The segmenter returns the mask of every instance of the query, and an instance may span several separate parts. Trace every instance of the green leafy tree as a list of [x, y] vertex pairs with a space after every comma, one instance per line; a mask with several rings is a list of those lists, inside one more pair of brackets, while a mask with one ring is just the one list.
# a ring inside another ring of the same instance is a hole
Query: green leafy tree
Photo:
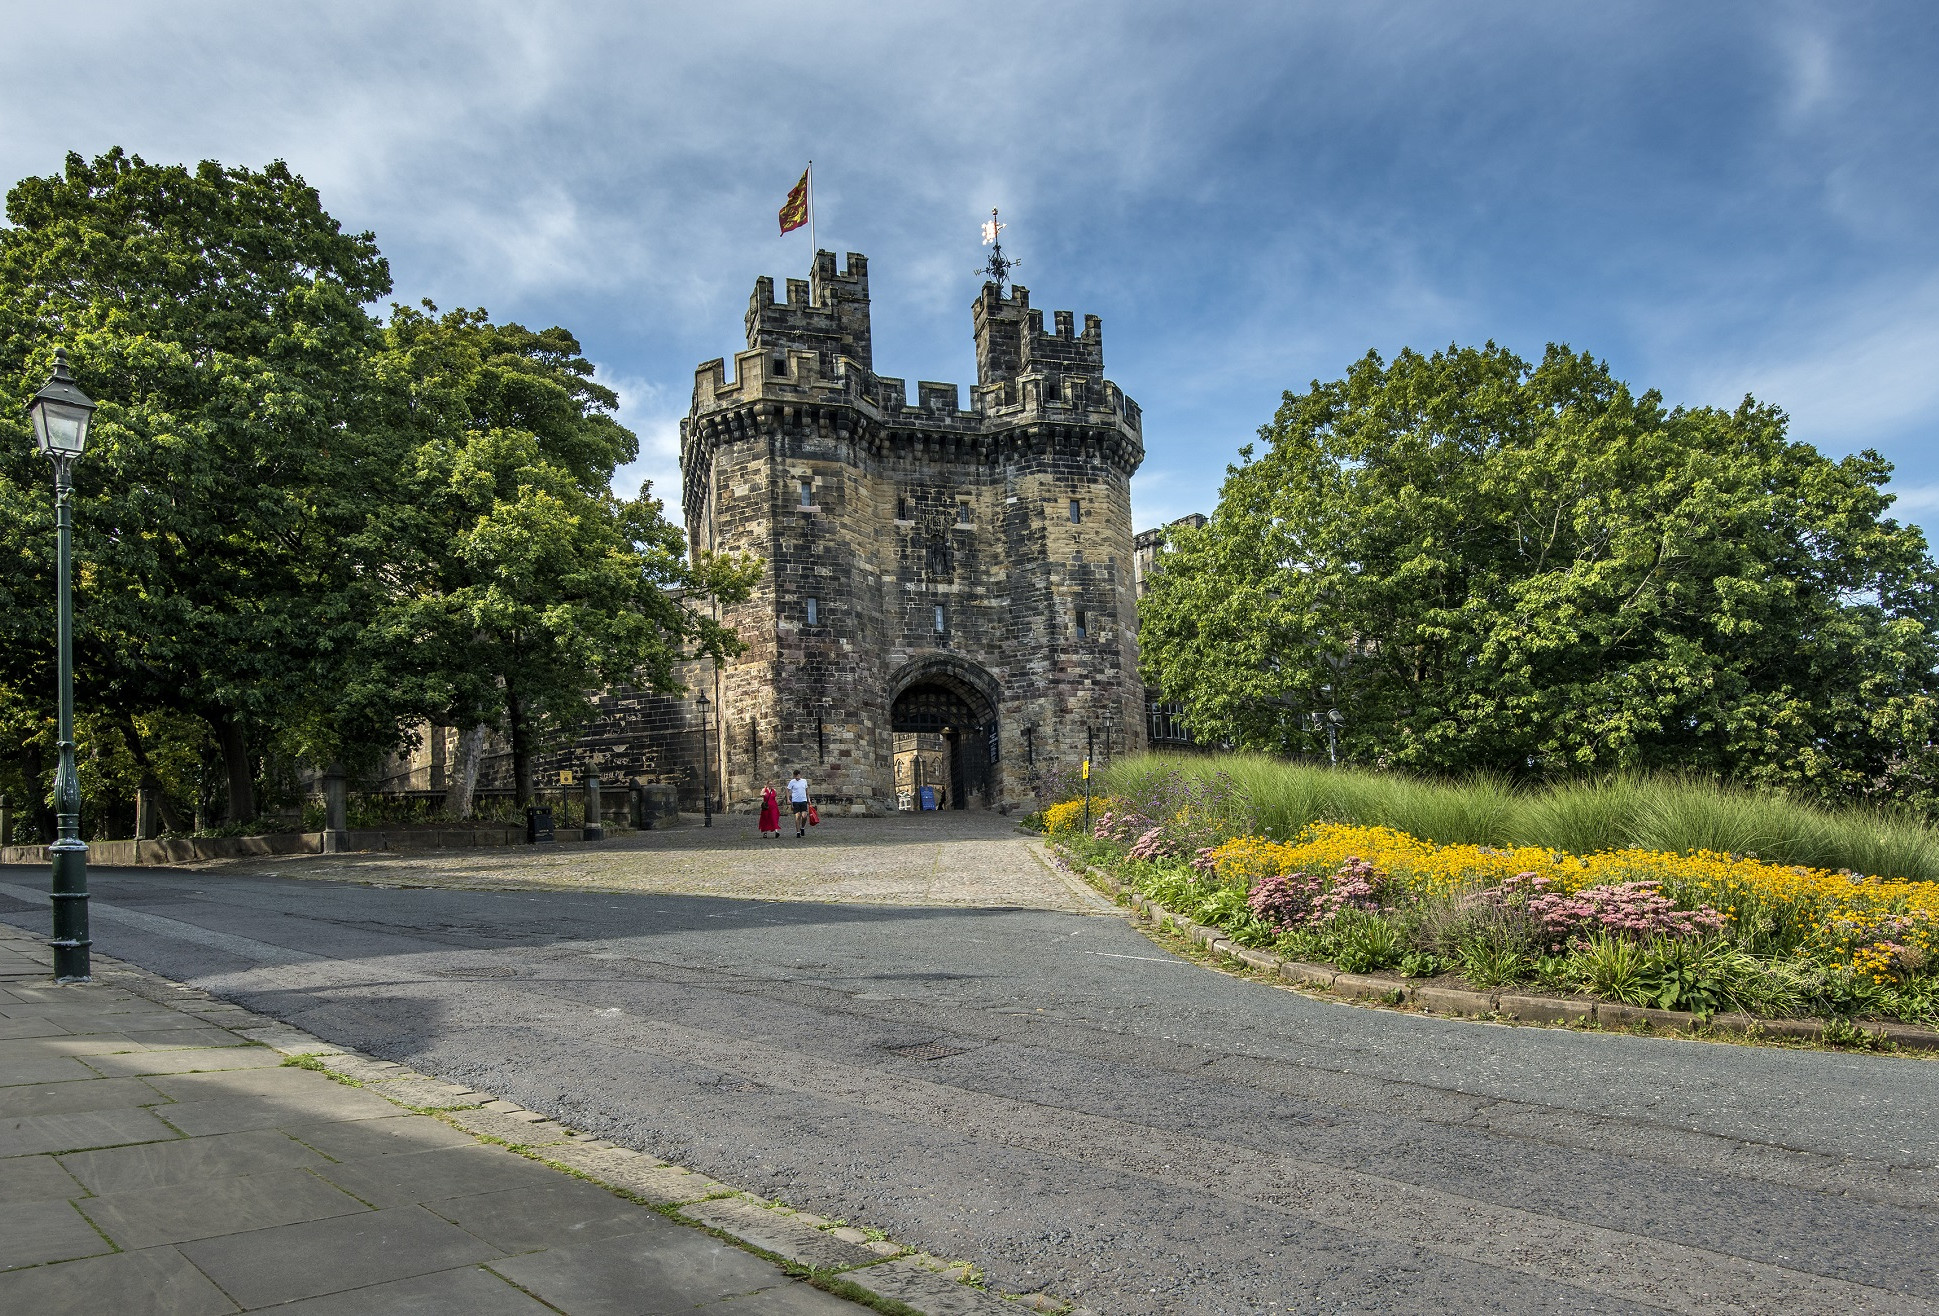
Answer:
[[368, 669], [385, 689], [410, 688], [449, 725], [497, 724], [510, 742], [519, 801], [532, 799], [531, 757], [584, 725], [596, 690], [615, 683], [668, 691], [681, 688], [675, 665], [685, 658], [739, 652], [737, 639], [690, 599], [743, 600], [755, 579], [755, 565], [726, 557], [687, 561], [683, 535], [644, 486], [636, 499], [617, 498], [609, 488], [614, 469], [636, 455], [637, 439], [612, 417], [618, 398], [601, 384], [567, 331], [492, 324], [483, 311], [438, 312], [427, 304], [426, 311], [398, 307], [386, 331], [386, 349], [377, 366], [395, 429], [411, 437], [404, 492], [378, 530], [392, 553], [393, 596], [366, 636]]
[[1552, 346], [1536, 367], [1494, 346], [1359, 361], [1344, 378], [1291, 394], [1229, 475], [1208, 526], [1179, 532], [1140, 610], [1146, 676], [1185, 705], [1199, 735], [1277, 751], [1323, 752], [1312, 718], [1336, 706], [1345, 715], [1342, 748], [1353, 759], [1413, 769], [1551, 776], [1631, 769], [1694, 770], [1828, 798], [1920, 794], [1934, 772], [1935, 572], [1921, 531], [1888, 518], [1890, 466], [1873, 451], [1834, 461], [1787, 437], [1784, 414], [1748, 398], [1734, 410], [1666, 408], [1657, 392], [1635, 395], [1596, 360]]
[[[45, 377], [55, 346], [66, 346], [83, 386], [100, 400], [88, 454], [76, 465], [78, 694], [83, 708], [117, 714], [118, 725], [139, 737], [135, 716], [161, 710], [205, 721], [222, 756], [229, 820], [253, 818], [255, 762], [273, 736], [288, 728], [301, 752], [330, 757], [358, 738], [382, 737], [383, 717], [352, 725], [336, 712], [353, 673], [346, 667], [383, 580], [377, 563], [357, 559], [369, 518], [398, 464], [374, 445], [395, 435], [358, 417], [379, 326], [362, 307], [389, 291], [389, 271], [370, 234], [348, 235], [322, 208], [316, 193], [279, 162], [262, 169], [150, 165], [117, 149], [90, 161], [71, 154], [61, 175], [23, 180], [7, 196], [8, 229], [0, 230], [0, 700], [15, 706], [0, 726], [33, 728], [52, 695], [53, 537], [47, 464], [34, 454], [20, 406]], [[17, 740], [13, 758], [31, 758], [31, 746]]]

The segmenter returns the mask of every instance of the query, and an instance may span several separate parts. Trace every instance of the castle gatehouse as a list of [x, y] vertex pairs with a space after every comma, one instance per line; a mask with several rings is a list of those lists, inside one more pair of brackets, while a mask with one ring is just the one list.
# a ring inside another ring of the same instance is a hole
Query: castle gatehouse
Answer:
[[801, 767], [825, 803], [870, 812], [912, 807], [1027, 807], [1046, 773], [1074, 773], [1089, 748], [1119, 753], [1143, 747], [1146, 726], [1137, 661], [1129, 482], [1144, 456], [1138, 406], [1104, 376], [1101, 320], [1058, 311], [1048, 332], [1026, 289], [986, 282], [972, 307], [977, 378], [965, 403], [957, 384], [919, 382], [912, 400], [903, 381], [873, 373], [867, 258], [822, 251], [778, 301], [772, 278], [758, 278], [746, 315], [747, 349], [698, 367], [691, 409], [681, 428], [682, 504], [692, 550], [752, 553], [767, 565], [751, 599], [720, 611], [749, 647], [739, 658], [692, 676], [711, 698], [721, 794], [729, 808], [749, 807], [765, 783]]

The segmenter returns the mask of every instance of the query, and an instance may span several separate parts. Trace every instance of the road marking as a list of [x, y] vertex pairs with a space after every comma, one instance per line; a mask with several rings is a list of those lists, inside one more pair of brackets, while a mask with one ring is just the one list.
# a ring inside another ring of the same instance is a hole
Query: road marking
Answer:
[[[259, 964], [280, 965], [317, 962], [327, 958], [242, 936], [217, 931], [184, 921], [122, 908], [93, 898], [89, 902], [90, 917], [218, 950]], [[0, 881], [0, 892], [22, 899], [51, 904], [49, 892]]]
[[1197, 967], [1184, 960], [1165, 957], [1154, 957], [1104, 952], [1084, 951], [1084, 954], [1102, 957], [1127, 959], [1189, 967]]

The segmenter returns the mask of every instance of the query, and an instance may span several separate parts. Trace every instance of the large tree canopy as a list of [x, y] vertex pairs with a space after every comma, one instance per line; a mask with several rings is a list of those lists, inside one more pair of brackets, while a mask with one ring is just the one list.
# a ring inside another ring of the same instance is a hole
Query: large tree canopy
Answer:
[[1291, 394], [1229, 474], [1217, 510], [1204, 529], [1179, 531], [1140, 609], [1146, 676], [1183, 703], [1200, 737], [1283, 751], [1322, 750], [1311, 717], [1337, 706], [1345, 718], [1342, 749], [1357, 760], [1432, 771], [1490, 770], [1521, 776], [1641, 769], [1694, 770], [1835, 798], [1920, 793], [1934, 765], [1935, 572], [1921, 531], [1887, 518], [1889, 465], [1873, 451], [1834, 461], [1787, 437], [1784, 414], [1748, 398], [1735, 410], [1665, 408], [1658, 393], [1633, 394], [1598, 361], [1552, 346], [1538, 367], [1494, 346], [1360, 360], [1345, 378]]
[[369, 672], [386, 672], [380, 687], [419, 682], [445, 722], [465, 726], [488, 719], [508, 734], [519, 799], [532, 797], [531, 754], [577, 729], [589, 711], [587, 691], [616, 682], [663, 690], [679, 689], [675, 666], [682, 658], [738, 651], [739, 642], [706, 611], [685, 607], [681, 595], [745, 599], [757, 569], [729, 557], [685, 561], [684, 537], [644, 486], [634, 500], [616, 498], [609, 489], [614, 468], [636, 455], [636, 437], [611, 418], [617, 396], [595, 381], [576, 341], [561, 328], [536, 333], [517, 325], [493, 325], [482, 310], [439, 315], [399, 308], [390, 323], [377, 367], [390, 408], [388, 420], [412, 438], [401, 498], [386, 516], [384, 538], [392, 546], [394, 587], [386, 609], [369, 633]]
[[583, 722], [592, 692], [611, 681], [672, 690], [681, 657], [728, 651], [736, 640], [680, 596], [744, 592], [752, 570], [742, 562], [685, 560], [683, 538], [651, 497], [615, 498], [609, 481], [638, 446], [570, 333], [492, 324], [483, 312], [396, 312], [387, 326], [366, 309], [391, 288], [372, 234], [345, 235], [311, 188], [279, 162], [264, 169], [155, 166], [117, 150], [12, 188], [0, 237], [0, 787], [41, 795], [52, 748], [54, 584], [51, 473], [34, 451], [20, 404], [42, 383], [58, 346], [100, 405], [87, 454], [75, 467], [77, 670], [85, 783], [182, 783], [184, 756], [218, 751], [230, 821], [250, 819], [266, 750], [316, 763], [371, 761], [423, 719], [508, 731], [527, 793], [531, 752]]
[[44, 379], [54, 349], [64, 345], [82, 382], [101, 402], [87, 455], [75, 466], [79, 699], [85, 709], [186, 712], [208, 725], [226, 761], [230, 818], [254, 816], [250, 764], [272, 721], [289, 722], [300, 707], [321, 727], [374, 575], [350, 555], [392, 460], [358, 414], [377, 328], [362, 306], [389, 291], [389, 271], [370, 234], [345, 235], [309, 187], [278, 162], [263, 170], [151, 165], [116, 149], [91, 162], [70, 154], [62, 176], [24, 179], [7, 196], [8, 229], [0, 230], [0, 528], [7, 560], [0, 656], [0, 697], [33, 705], [51, 702], [52, 532], [48, 466], [34, 452], [19, 405]]

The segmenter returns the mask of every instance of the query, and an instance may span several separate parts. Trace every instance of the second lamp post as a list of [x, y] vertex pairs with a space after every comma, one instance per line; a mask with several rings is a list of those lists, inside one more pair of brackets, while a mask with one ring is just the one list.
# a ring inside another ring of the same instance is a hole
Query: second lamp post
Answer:
[[713, 804], [711, 780], [708, 714], [710, 701], [704, 692], [697, 695], [695, 700], [702, 718], [702, 764], [703, 826], [712, 826]]

